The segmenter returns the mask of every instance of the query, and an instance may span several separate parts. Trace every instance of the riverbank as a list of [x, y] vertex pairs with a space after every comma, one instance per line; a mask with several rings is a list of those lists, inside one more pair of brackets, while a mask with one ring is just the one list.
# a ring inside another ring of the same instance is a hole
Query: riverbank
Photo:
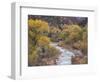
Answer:
[[74, 48], [73, 45], [67, 44], [66, 45], [62, 44], [59, 44], [57, 45], [65, 49], [70, 51], [70, 52], [74, 53], [74, 57], [73, 55], [71, 59], [72, 63], [73, 64], [87, 64], [88, 62], [88, 56], [85, 54], [79, 49]]

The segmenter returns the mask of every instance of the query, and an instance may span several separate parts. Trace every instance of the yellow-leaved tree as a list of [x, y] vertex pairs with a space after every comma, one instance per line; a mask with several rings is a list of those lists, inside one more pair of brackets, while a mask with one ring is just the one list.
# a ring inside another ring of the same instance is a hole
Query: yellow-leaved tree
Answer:
[[63, 32], [66, 32], [68, 34], [68, 38], [72, 41], [74, 42], [80, 39], [80, 34], [82, 31], [81, 27], [77, 25], [66, 25], [68, 26], [64, 27], [66, 29], [63, 29]]
[[49, 31], [49, 27], [47, 22], [41, 20], [35, 19], [36, 20], [30, 19], [28, 21], [28, 25], [30, 29], [34, 29], [36, 32], [40, 32], [40, 33], [44, 32], [48, 32]]
[[41, 36], [38, 40], [38, 45], [40, 46], [44, 46], [49, 44], [50, 43], [50, 39], [49, 38], [45, 36]]
[[28, 20], [29, 32], [28, 30], [29, 34], [29, 38], [30, 38], [35, 41], [33, 41], [34, 45], [36, 45], [38, 41], [36, 40], [40, 40], [36, 38], [40, 38], [42, 36], [48, 37], [46, 35], [46, 33], [50, 32], [49, 31], [49, 27], [48, 23], [42, 20], [37, 19], [33, 20], [34, 19], [30, 19]]
[[28, 28], [29, 26], [28, 31], [28, 56], [29, 64], [30, 66], [34, 64], [34, 65], [38, 63], [37, 62], [39, 58], [38, 48], [41, 47], [39, 48], [43, 51], [44, 50], [44, 46], [49, 45], [50, 41], [50, 40], [47, 36], [47, 35], [49, 31], [49, 27], [48, 23], [42, 20], [36, 19], [28, 19]]

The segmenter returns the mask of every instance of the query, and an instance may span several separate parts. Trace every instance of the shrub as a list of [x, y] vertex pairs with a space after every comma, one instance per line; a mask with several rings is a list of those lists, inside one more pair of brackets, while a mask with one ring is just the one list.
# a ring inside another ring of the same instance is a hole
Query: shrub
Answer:
[[60, 51], [59, 53], [59, 50], [52, 46], [49, 46], [47, 51], [47, 55], [50, 57], [54, 57], [58, 55], [59, 55]]
[[37, 44], [37, 45], [42, 46], [42, 47], [48, 45], [50, 43], [50, 39], [46, 36], [42, 36], [38, 39]]
[[80, 27], [77, 25], [70, 25], [68, 29], [69, 34], [69, 38], [74, 41], [76, 41], [80, 40], [80, 32], [82, 31]]
[[28, 56], [28, 65], [31, 66], [36, 64], [38, 60], [38, 56], [39, 57], [36, 50], [33, 50], [31, 55], [30, 53]]

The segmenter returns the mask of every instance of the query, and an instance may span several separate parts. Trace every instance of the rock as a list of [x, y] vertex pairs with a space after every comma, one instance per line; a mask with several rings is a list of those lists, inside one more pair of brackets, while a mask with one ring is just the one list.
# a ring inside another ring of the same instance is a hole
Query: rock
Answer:
[[72, 64], [87, 64], [88, 62], [88, 60], [86, 56], [82, 56], [76, 55], [78, 56], [72, 57], [71, 61], [72, 59]]
[[79, 56], [83, 56], [82, 52], [79, 50], [73, 50], [73, 52], [74, 54]]

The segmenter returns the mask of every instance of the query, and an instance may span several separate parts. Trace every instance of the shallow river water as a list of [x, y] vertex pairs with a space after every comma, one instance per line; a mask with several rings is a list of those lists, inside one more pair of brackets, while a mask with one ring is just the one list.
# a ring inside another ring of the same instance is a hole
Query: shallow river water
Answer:
[[58, 58], [56, 62], [57, 62], [58, 65], [70, 65], [71, 63], [71, 57], [74, 56], [74, 53], [68, 50], [61, 47], [56, 44], [58, 43], [51, 43], [52, 47], [53, 46], [61, 52], [61, 53]]

